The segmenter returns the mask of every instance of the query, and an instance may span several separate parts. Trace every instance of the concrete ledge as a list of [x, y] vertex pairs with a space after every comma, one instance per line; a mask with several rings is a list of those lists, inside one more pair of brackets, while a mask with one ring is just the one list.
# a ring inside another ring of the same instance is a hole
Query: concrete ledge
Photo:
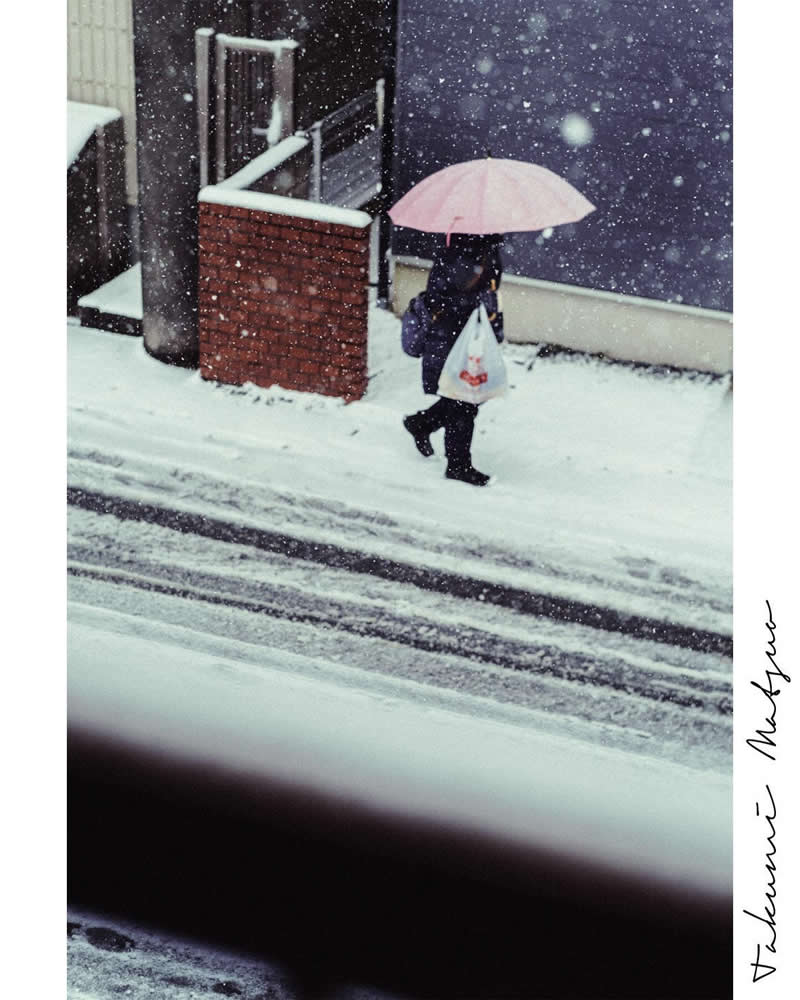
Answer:
[[[507, 340], [514, 343], [552, 343], [575, 350], [604, 355], [612, 359], [670, 366], [722, 374], [732, 370], [732, 314], [594, 290], [512, 275], [503, 275], [502, 300]], [[397, 257], [395, 261], [393, 308], [398, 315], [402, 314], [411, 298], [425, 286], [432, 261], [409, 257]]]

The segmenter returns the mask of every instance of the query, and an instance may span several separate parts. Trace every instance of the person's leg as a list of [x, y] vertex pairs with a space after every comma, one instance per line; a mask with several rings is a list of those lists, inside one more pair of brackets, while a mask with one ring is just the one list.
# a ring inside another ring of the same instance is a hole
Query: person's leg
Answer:
[[478, 405], [460, 401], [448, 400], [445, 428], [445, 451], [447, 459], [446, 477], [479, 486], [487, 485], [490, 477], [473, 468], [471, 457], [471, 446], [474, 429], [474, 422], [478, 412]]
[[448, 468], [459, 469], [465, 469], [471, 466], [471, 445], [474, 429], [474, 422], [478, 407], [462, 401], [446, 399], [442, 401], [447, 405], [444, 413], [445, 421], [445, 452], [448, 463]]
[[404, 418], [402, 423], [413, 437], [417, 448], [423, 456], [429, 457], [434, 453], [429, 438], [430, 434], [444, 425], [447, 418], [448, 408], [446, 404], [452, 401], [441, 398], [430, 407]]

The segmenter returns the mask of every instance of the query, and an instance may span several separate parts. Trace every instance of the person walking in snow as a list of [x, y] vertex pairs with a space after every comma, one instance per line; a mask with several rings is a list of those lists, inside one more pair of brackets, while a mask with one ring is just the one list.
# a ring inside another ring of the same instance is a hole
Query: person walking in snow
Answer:
[[[440, 374], [450, 351], [471, 314], [482, 302], [485, 306], [498, 343], [503, 341], [502, 315], [499, 310], [497, 296], [502, 274], [500, 250], [502, 235], [451, 234], [449, 241], [435, 256], [424, 296], [424, 302], [432, 318], [431, 328], [426, 337], [422, 357], [422, 383], [425, 394], [437, 394]], [[434, 454], [429, 435], [443, 427], [445, 432], [446, 477], [476, 486], [485, 486], [491, 478], [472, 466], [471, 446], [478, 405], [441, 396], [432, 406], [404, 418], [403, 425], [412, 436], [419, 452], [426, 458]]]

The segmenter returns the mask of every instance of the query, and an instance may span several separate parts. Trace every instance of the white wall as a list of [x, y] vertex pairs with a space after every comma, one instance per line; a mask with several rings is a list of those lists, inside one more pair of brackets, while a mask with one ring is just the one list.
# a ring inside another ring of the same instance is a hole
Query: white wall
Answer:
[[[733, 363], [731, 314], [504, 274], [502, 285], [502, 302], [507, 340], [520, 343], [546, 342], [593, 353], [601, 353], [615, 359], [667, 365], [716, 373], [731, 372]], [[431, 262], [416, 258], [397, 257], [394, 263], [393, 308], [399, 316], [411, 298], [425, 287]]]
[[123, 114], [126, 137], [126, 178], [128, 204], [135, 204], [137, 188], [136, 165], [135, 93], [131, 0], [68, 0], [67, 96], [69, 100], [116, 108]]

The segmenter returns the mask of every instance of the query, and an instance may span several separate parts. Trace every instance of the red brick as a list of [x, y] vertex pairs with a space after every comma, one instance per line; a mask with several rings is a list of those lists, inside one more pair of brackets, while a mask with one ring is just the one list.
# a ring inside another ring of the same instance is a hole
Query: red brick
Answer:
[[199, 260], [203, 260], [208, 255], [220, 255], [224, 254], [224, 247], [216, 241], [205, 238], [201, 236], [198, 241], [198, 250]]
[[211, 328], [221, 332], [233, 334], [237, 332], [237, 325], [229, 320], [217, 318], [208, 322]]
[[260, 356], [254, 351], [244, 351], [246, 352], [239, 351], [236, 355], [239, 360], [247, 365], [248, 369], [251, 368], [260, 361]]
[[241, 278], [240, 269], [235, 269], [230, 267], [230, 261], [225, 261], [226, 266], [224, 268], [220, 268], [220, 277], [221, 279], [234, 285], [238, 284]]
[[[291, 255], [298, 258], [312, 258], [316, 259], [320, 254], [320, 247], [307, 245], [297, 240], [287, 241], [286, 252]], [[297, 261], [295, 266], [299, 266], [305, 268], [309, 266], [309, 261], [301, 259]]]
[[282, 227], [291, 226], [293, 229], [301, 231], [306, 230], [312, 230], [314, 227], [314, 220], [306, 219], [300, 216], [288, 215], [279, 216]]
[[362, 264], [362, 259], [361, 255], [352, 253], [348, 251], [340, 250], [330, 254], [328, 258], [338, 263], [349, 265], [352, 267], [357, 267]]
[[208, 216], [200, 221], [198, 231], [201, 236], [209, 238], [215, 238], [221, 240], [226, 240], [230, 230], [230, 226], [227, 220], [212, 216]]
[[323, 246], [328, 247], [332, 247], [337, 249], [341, 249], [341, 242], [340, 238], [334, 235], [327, 235], [322, 237], [321, 241]]
[[261, 237], [270, 237], [279, 238], [281, 235], [281, 227], [275, 224], [259, 222], [258, 227], [258, 232]]
[[228, 266], [227, 257], [223, 254], [210, 254], [206, 253], [203, 258], [203, 263], [208, 266], [218, 269], [224, 268]]
[[342, 338], [343, 342], [353, 344], [358, 344], [363, 345], [366, 349], [367, 341], [367, 324], [365, 319], [363, 328], [361, 330], [353, 331], [354, 330], [346, 331], [348, 330], [343, 331]]
[[339, 356], [345, 359], [345, 363], [352, 364], [355, 359], [363, 360], [366, 356], [366, 345], [355, 345], [346, 343], [338, 344], [338, 352]]

